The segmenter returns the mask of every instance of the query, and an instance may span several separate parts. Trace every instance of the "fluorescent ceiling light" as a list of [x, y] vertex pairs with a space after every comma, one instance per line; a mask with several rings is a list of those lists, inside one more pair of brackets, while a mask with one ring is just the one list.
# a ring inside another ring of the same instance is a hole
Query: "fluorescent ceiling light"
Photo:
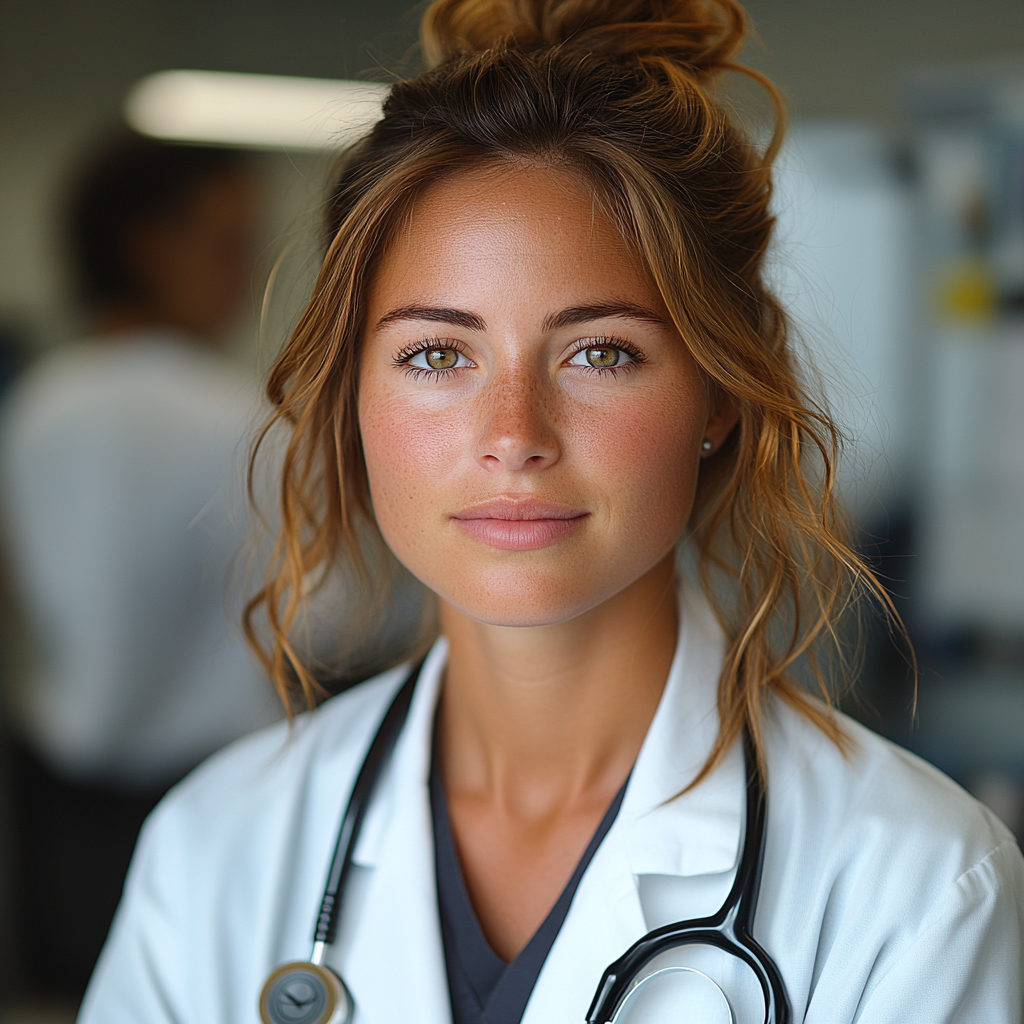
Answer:
[[130, 125], [143, 134], [165, 139], [266, 148], [305, 149], [335, 149], [360, 137], [381, 115], [381, 106], [388, 87], [377, 83], [202, 71], [170, 70], [146, 76], [131, 89], [125, 101], [125, 115]]

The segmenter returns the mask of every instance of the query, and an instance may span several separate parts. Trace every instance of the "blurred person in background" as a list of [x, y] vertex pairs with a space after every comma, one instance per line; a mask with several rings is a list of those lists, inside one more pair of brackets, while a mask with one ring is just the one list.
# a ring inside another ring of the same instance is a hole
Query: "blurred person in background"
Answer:
[[267, 683], [241, 639], [225, 584], [240, 541], [230, 498], [256, 397], [218, 347], [250, 288], [260, 203], [253, 175], [239, 151], [164, 144], [125, 133], [107, 141], [82, 170], [72, 190], [67, 224], [74, 276], [93, 328], [86, 339], [45, 357], [20, 380], [6, 403], [0, 426], [0, 476], [4, 539], [13, 588], [31, 637], [34, 671], [9, 695], [16, 841], [16, 923], [29, 985], [36, 990], [81, 993], [106, 934], [141, 821], [169, 785], [223, 743], [279, 717]]

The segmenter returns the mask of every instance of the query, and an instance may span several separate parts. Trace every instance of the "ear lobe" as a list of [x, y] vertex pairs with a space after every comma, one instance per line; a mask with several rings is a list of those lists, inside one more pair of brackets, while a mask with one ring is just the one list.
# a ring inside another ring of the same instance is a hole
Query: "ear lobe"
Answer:
[[705, 425], [703, 438], [711, 442], [711, 452], [717, 451], [725, 441], [734, 428], [739, 419], [740, 413], [739, 404], [731, 394], [720, 391], [714, 397], [712, 408]]

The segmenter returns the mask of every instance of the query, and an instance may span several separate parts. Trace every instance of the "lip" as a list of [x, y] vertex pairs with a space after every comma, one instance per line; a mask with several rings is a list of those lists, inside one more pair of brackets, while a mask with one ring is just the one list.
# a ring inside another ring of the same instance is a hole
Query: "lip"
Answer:
[[499, 497], [474, 505], [450, 516], [471, 537], [494, 548], [520, 551], [535, 550], [550, 546], [576, 532], [590, 514], [586, 511], [532, 498]]

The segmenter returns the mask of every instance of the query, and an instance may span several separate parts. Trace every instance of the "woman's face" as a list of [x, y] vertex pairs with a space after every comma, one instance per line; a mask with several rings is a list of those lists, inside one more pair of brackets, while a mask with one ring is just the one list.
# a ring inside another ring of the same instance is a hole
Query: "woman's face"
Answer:
[[369, 290], [359, 385], [359, 419], [373, 505], [381, 533], [401, 562], [442, 599], [475, 620], [502, 625], [548, 625], [572, 619], [622, 591], [669, 557], [691, 514], [703, 438], [721, 443], [735, 419], [726, 409], [713, 410], [708, 392], [650, 277], [584, 187], [567, 172], [541, 168], [500, 166], [466, 171], [436, 186], [419, 200], [380, 265]]

